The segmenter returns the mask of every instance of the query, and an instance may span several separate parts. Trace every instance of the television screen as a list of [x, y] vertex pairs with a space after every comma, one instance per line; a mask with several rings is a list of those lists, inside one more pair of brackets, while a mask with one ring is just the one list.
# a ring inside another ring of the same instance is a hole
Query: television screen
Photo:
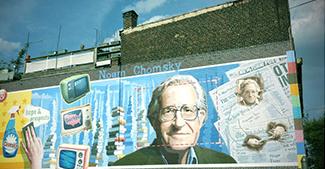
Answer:
[[69, 169], [73, 169], [75, 168], [77, 156], [75, 151], [65, 150], [61, 150], [59, 156], [59, 166], [60, 168]]
[[76, 97], [75, 94], [74, 86], [73, 81], [69, 81], [71, 82], [68, 82], [67, 87], [68, 85], [67, 93], [68, 91], [68, 96], [72, 98], [75, 97]]
[[87, 76], [76, 80], [75, 82], [74, 80], [74, 86], [75, 96], [77, 96], [77, 97], [87, 92], [89, 88], [88, 83], [88, 76]]
[[89, 75], [85, 74], [80, 74], [82, 75], [78, 75], [72, 76], [62, 80], [60, 83], [60, 86], [61, 94], [66, 103], [71, 103], [81, 98], [87, 94], [90, 90]]
[[75, 110], [67, 113], [63, 115], [63, 126], [65, 130], [67, 130], [77, 128], [83, 125], [83, 119], [82, 110], [78, 109], [79, 110]]

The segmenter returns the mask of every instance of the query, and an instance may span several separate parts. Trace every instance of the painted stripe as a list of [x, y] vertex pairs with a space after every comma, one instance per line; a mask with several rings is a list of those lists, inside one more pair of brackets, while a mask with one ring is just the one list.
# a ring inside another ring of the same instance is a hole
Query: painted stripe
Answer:
[[304, 142], [298, 142], [296, 143], [297, 149], [297, 154], [305, 154], [305, 151]]
[[285, 52], [287, 53], [288, 77], [288, 78], [290, 85], [290, 91], [292, 107], [294, 118], [295, 135], [297, 150], [297, 156], [298, 168], [302, 168], [302, 160], [301, 160], [305, 154], [305, 150], [303, 132], [303, 126], [301, 109], [300, 105], [299, 90], [297, 76], [297, 70], [296, 63], [295, 54], [293, 50]]
[[299, 93], [298, 84], [290, 84], [290, 92], [292, 96], [299, 96]]
[[304, 139], [303, 130], [295, 130], [296, 141], [299, 142], [304, 142]]
[[297, 73], [296, 72], [296, 63], [294, 62], [290, 62], [292, 63], [288, 63], [288, 73], [291, 74]]
[[292, 105], [294, 108], [299, 107], [300, 107], [300, 97], [298, 96], [291, 96], [291, 99]]
[[302, 119], [294, 119], [294, 125], [296, 130], [303, 130], [303, 123]]
[[301, 119], [302, 117], [301, 112], [301, 108], [299, 107], [293, 107], [294, 120], [295, 119]]
[[290, 84], [294, 84], [298, 83], [296, 74], [288, 74], [288, 79]]
[[288, 51], [286, 52], [287, 56], [287, 61], [290, 62], [295, 62], [295, 55], [293, 50]]
[[298, 169], [302, 168], [302, 166], [304, 155], [297, 155], [298, 168], [300, 168]]

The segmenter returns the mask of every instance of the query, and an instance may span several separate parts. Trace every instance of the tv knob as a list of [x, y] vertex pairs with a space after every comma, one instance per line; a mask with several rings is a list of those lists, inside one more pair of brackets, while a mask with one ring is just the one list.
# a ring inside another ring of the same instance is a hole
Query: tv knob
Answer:
[[80, 152], [78, 155], [79, 158], [82, 158], [83, 156], [84, 155]]
[[82, 164], [82, 160], [80, 158], [78, 161], [79, 164]]
[[91, 121], [90, 120], [86, 120], [85, 124], [87, 129], [89, 129], [91, 126]]

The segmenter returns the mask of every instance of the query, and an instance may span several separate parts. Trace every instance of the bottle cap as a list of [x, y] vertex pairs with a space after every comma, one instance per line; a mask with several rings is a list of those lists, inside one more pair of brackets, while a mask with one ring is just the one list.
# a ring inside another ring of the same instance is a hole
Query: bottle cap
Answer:
[[20, 106], [14, 106], [10, 108], [8, 112], [8, 114], [12, 114], [17, 113], [19, 114]]

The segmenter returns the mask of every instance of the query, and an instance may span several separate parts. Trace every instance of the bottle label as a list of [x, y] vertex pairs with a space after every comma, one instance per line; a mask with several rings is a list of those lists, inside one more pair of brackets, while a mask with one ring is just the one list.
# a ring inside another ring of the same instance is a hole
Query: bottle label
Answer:
[[3, 144], [5, 152], [11, 155], [14, 154], [18, 147], [17, 137], [13, 134], [10, 134], [5, 138], [4, 145]]

